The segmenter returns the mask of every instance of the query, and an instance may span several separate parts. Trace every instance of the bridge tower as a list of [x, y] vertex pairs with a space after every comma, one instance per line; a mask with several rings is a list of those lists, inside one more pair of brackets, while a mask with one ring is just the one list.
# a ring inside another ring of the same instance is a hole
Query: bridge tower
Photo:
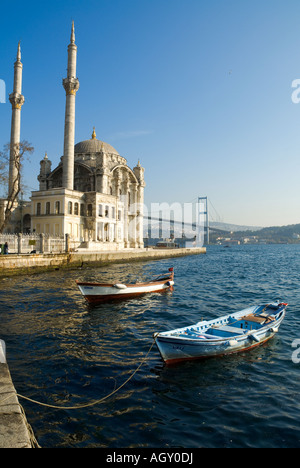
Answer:
[[207, 196], [205, 197], [198, 197], [198, 205], [199, 209], [198, 214], [198, 229], [200, 229], [201, 228], [199, 227], [204, 225], [204, 233], [206, 229], [206, 244], [209, 245], [209, 223], [208, 202], [208, 198]]

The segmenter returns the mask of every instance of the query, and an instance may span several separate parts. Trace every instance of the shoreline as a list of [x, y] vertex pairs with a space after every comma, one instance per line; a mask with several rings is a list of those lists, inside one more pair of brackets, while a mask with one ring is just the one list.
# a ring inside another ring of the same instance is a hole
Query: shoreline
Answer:
[[86, 251], [56, 254], [12, 254], [0, 256], [0, 278], [40, 273], [50, 271], [81, 268], [93, 266], [101, 266], [114, 263], [120, 263], [148, 261], [170, 258], [174, 258], [186, 256], [206, 254], [206, 247], [195, 248], [163, 249], [128, 249], [120, 251], [101, 251], [95, 252]]
[[24, 411], [19, 402], [17, 395], [5, 357], [5, 343], [0, 339], [0, 448], [35, 448], [34, 437], [30, 427], [28, 424]]

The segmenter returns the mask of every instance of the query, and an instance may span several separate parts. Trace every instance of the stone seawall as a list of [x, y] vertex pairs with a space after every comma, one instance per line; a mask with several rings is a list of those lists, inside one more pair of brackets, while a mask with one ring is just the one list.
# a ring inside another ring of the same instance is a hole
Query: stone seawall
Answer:
[[24, 413], [19, 403], [6, 360], [5, 355], [5, 343], [0, 339], [0, 449], [5, 448], [33, 448], [34, 446], [32, 434], [30, 430]]
[[111, 263], [125, 263], [135, 261], [149, 261], [158, 259], [171, 258], [193, 255], [197, 255], [206, 253], [206, 248], [202, 248], [180, 249], [130, 249], [121, 251], [101, 252], [91, 252], [87, 251], [57, 254], [37, 254], [15, 255], [0, 255], [0, 277], [4, 277], [35, 273], [60, 269], [74, 269], [81, 267], [94, 265], [99, 266]]

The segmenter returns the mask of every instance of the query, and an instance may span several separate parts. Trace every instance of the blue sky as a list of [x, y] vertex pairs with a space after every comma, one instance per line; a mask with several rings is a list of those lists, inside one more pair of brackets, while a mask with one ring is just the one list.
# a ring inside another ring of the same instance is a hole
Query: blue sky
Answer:
[[1, 0], [0, 59], [0, 79], [6, 82], [6, 104], [0, 103], [0, 148], [9, 141], [11, 113], [8, 95], [12, 91], [13, 69], [18, 41], [21, 40], [23, 69], [23, 91], [26, 101], [22, 109], [21, 138], [31, 141], [36, 150], [24, 170], [26, 182], [33, 190], [38, 188], [39, 163], [46, 151], [55, 168], [63, 151], [65, 93], [62, 86], [62, 78], [66, 77], [67, 49], [70, 38], [71, 20], [75, 21], [78, 62], [77, 71], [80, 87], [76, 100], [76, 142], [90, 138], [94, 125], [98, 138], [113, 145], [132, 167], [140, 160], [146, 171], [145, 202], [149, 205], [153, 202], [190, 202], [200, 196], [208, 196], [222, 219], [229, 223], [264, 226], [300, 223], [300, 105], [292, 102], [292, 82], [300, 77], [300, 2], [295, 0], [130, 0], [14, 1]]

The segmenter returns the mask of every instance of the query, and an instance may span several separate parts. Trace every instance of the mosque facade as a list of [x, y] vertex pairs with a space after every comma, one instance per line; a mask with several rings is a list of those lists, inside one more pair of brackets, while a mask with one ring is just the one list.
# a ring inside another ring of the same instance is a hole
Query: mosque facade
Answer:
[[[40, 163], [40, 172], [38, 176], [39, 190], [32, 192], [31, 201], [22, 215], [27, 216], [26, 221], [27, 231], [29, 223], [28, 218], [30, 212], [30, 232], [52, 236], [64, 236], [68, 234], [76, 247], [91, 248], [98, 250], [116, 250], [130, 248], [143, 248], [143, 214], [145, 181], [144, 170], [139, 161], [133, 169], [128, 166], [125, 158], [110, 144], [98, 139], [94, 128], [89, 139], [75, 144], [75, 109], [76, 95], [79, 89], [79, 81], [76, 74], [77, 58], [74, 23], [72, 23], [71, 37], [68, 49], [68, 60], [67, 77], [62, 81], [66, 94], [64, 138], [64, 152], [58, 166], [54, 168], [47, 154]], [[14, 91], [10, 96], [12, 113], [11, 147], [20, 141], [21, 108], [25, 100], [22, 94], [22, 69], [20, 43], [15, 68]], [[9, 181], [9, 192], [13, 190], [14, 170], [13, 154], [11, 150]]]

